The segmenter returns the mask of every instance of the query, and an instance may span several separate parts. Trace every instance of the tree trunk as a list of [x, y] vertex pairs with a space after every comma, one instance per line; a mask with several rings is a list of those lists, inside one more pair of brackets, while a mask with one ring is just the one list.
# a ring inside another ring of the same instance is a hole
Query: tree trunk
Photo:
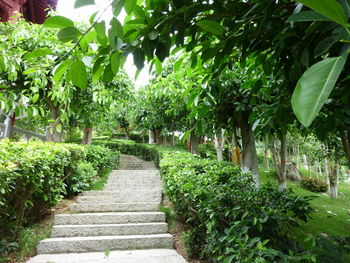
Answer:
[[280, 188], [283, 189], [281, 190], [286, 189], [286, 168], [287, 150], [286, 133], [283, 133], [281, 136], [281, 140], [280, 157], [280, 162], [281, 172], [279, 180]]
[[155, 132], [155, 140], [156, 144], [161, 145], [162, 145], [163, 141], [161, 135], [161, 131], [160, 129], [156, 129]]
[[190, 141], [191, 149], [190, 149], [192, 154], [197, 155], [199, 156], [200, 154], [199, 147], [200, 137], [198, 136], [193, 132], [191, 132], [190, 137]]
[[87, 145], [91, 145], [92, 142], [93, 128], [84, 128], [83, 134], [84, 132], [82, 143], [83, 144]]
[[331, 197], [333, 198], [337, 198], [338, 196], [338, 191], [339, 167], [339, 158], [337, 148], [335, 151], [335, 159], [333, 163], [332, 161], [330, 166], [329, 183], [329, 192]]
[[[54, 121], [50, 123], [50, 127], [47, 134], [47, 141], [56, 142], [61, 142], [63, 137], [63, 127], [62, 122], [58, 120], [59, 118], [59, 108], [58, 106], [50, 105], [50, 115], [52, 120], [54, 120]], [[59, 132], [58, 129], [59, 125], [61, 128], [61, 130]]]
[[215, 147], [217, 155], [217, 160], [219, 161], [223, 161], [223, 145], [224, 141], [223, 132], [220, 132], [222, 133], [217, 136], [215, 136]]
[[176, 141], [175, 134], [176, 133], [172, 132], [172, 146], [175, 146], [176, 145]]
[[270, 170], [269, 163], [269, 150], [268, 141], [266, 137], [265, 140], [264, 147], [265, 145], [264, 152], [264, 157], [265, 169], [269, 171]]
[[350, 161], [350, 133], [344, 130], [343, 129], [340, 133], [341, 141], [342, 141], [343, 149], [346, 157], [348, 161], [349, 163]]
[[299, 150], [299, 146], [297, 143], [296, 150], [296, 166], [299, 167], [300, 165], [300, 154], [299, 156], [300, 152]]
[[153, 130], [149, 130], [149, 144], [155, 144], [156, 143], [155, 136], [155, 131]]
[[242, 168], [244, 172], [250, 172], [252, 173], [256, 188], [260, 188], [260, 183], [258, 163], [258, 159], [256, 149], [255, 140], [255, 136], [252, 130], [252, 128], [247, 119], [245, 118], [244, 117], [242, 113], [238, 113], [237, 116], [238, 124], [241, 130], [242, 141], [243, 151], [243, 159]]

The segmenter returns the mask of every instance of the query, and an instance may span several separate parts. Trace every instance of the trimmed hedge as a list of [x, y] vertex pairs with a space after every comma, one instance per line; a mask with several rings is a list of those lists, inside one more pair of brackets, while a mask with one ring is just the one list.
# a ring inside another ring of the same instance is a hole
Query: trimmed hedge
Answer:
[[162, 148], [159, 146], [153, 146], [145, 144], [138, 144], [133, 141], [129, 140], [125, 140], [113, 139], [109, 141], [99, 140], [97, 140], [92, 143], [95, 145], [101, 145], [105, 147], [109, 148], [114, 151], [118, 151], [122, 153], [123, 154], [127, 154], [136, 156], [147, 161], [154, 161], [155, 165], [159, 168], [160, 157], [159, 150], [156, 148]]
[[78, 193], [89, 188], [93, 182], [96, 175], [98, 175], [101, 168], [116, 168], [119, 161], [119, 153], [103, 147], [97, 146], [84, 147], [79, 145], [36, 142], [11, 142], [8, 140], [0, 140], [0, 236], [6, 236], [15, 238], [18, 231], [22, 226], [41, 216], [41, 211], [58, 203], [64, 195], [69, 195]]

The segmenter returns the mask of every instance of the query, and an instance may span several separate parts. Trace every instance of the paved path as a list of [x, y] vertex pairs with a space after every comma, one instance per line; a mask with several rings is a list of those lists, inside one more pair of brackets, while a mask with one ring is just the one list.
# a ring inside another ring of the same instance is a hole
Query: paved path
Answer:
[[122, 155], [120, 169], [112, 172], [103, 191], [89, 191], [78, 197], [77, 203], [70, 206], [71, 214], [57, 214], [50, 238], [41, 241], [37, 246], [38, 255], [27, 262], [32, 263], [85, 263], [89, 262], [124, 263], [186, 263], [185, 259], [173, 249], [173, 237], [167, 233], [168, 226], [165, 222], [165, 214], [158, 211], [162, 198], [162, 182], [158, 171], [153, 163], [143, 161], [133, 156]]

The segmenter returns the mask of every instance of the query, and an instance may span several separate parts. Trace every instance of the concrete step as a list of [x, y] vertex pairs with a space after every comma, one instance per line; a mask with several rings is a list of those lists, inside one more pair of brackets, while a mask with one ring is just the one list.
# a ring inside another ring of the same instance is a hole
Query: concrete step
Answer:
[[119, 212], [115, 213], [93, 213], [71, 214], [64, 214], [56, 215], [54, 219], [54, 225], [68, 225], [91, 224], [121, 224], [140, 223], [161, 222], [165, 222], [165, 213], [159, 212]]
[[173, 237], [169, 234], [155, 234], [151, 235], [139, 235], [117, 236], [108, 236], [86, 237], [53, 238], [49, 238], [39, 242], [37, 249], [38, 254], [48, 254], [71, 253], [90, 252], [111, 250], [125, 250], [140, 249], [163, 248], [173, 248]]
[[105, 185], [105, 189], [115, 187], [115, 189], [119, 189], [122, 188], [126, 190], [131, 189], [129, 188], [133, 189], [135, 187], [143, 187], [143, 189], [146, 189], [150, 187], [158, 187], [158, 188], [162, 186], [162, 182], [160, 179], [154, 180], [136, 180], [138, 179], [133, 180], [127, 179], [129, 180], [122, 180], [107, 182]]
[[113, 184], [122, 183], [132, 183], [134, 182], [135, 184], [142, 183], [151, 183], [155, 182], [160, 183], [162, 182], [162, 179], [158, 176], [145, 176], [139, 177], [141, 176], [133, 177], [132, 176], [126, 177], [120, 176], [116, 176], [114, 177], [110, 177], [107, 182], [107, 184], [115, 183]]
[[150, 190], [154, 190], [158, 189], [158, 190], [162, 189], [162, 182], [143, 182], [137, 183], [139, 182], [135, 182], [129, 181], [131, 182], [119, 183], [114, 183], [106, 184], [104, 188], [106, 190], [135, 190], [139, 189], [140, 190], [144, 190], [148, 189]]
[[106, 196], [113, 195], [111, 196], [122, 195], [127, 195], [131, 196], [131, 195], [140, 197], [150, 195], [159, 195], [157, 194], [163, 191], [159, 189], [154, 190], [150, 189], [150, 190], [145, 189], [143, 190], [97, 190], [84, 192], [81, 196]]
[[156, 234], [167, 233], [168, 228], [166, 223], [139, 223], [137, 224], [105, 224], [83, 225], [59, 225], [53, 226], [51, 237], [74, 237], [101, 236], [105, 236], [134, 235], [141, 235]]
[[159, 209], [159, 202], [129, 202], [127, 203], [86, 203], [74, 204], [70, 205], [70, 210], [72, 211], [85, 213], [86, 212], [116, 212], [139, 211], [158, 211]]
[[155, 170], [142, 170], [144, 169], [134, 170], [121, 169], [119, 170], [113, 170], [110, 175], [110, 176], [127, 175], [127, 176], [132, 175], [137, 176], [154, 175], [158, 175], [160, 174], [159, 170], [153, 169]]
[[[92, 196], [94, 195], [88, 196], [78, 196], [77, 201], [77, 203], [93, 202], [96, 203], [112, 203], [116, 202], [120, 203], [129, 202], [158, 202], [160, 203], [162, 198], [162, 194], [160, 190], [156, 191], [153, 191], [148, 193], [145, 191], [143, 191], [143, 194], [136, 193], [131, 193], [131, 191], [127, 191], [124, 193], [116, 193], [113, 195], [100, 195]], [[135, 192], [137, 191], [132, 191]]]
[[183, 257], [176, 253], [176, 251], [172, 249], [148, 249], [150, 250], [115, 251], [111, 251], [107, 257], [104, 252], [86, 253], [57, 254], [45, 254], [39, 255], [29, 260], [28, 263], [93, 263], [185, 263], [187, 262]]

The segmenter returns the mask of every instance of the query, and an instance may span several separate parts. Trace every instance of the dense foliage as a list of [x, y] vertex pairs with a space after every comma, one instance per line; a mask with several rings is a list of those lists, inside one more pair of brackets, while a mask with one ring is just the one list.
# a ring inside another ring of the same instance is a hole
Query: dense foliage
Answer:
[[[263, 186], [260, 190], [256, 190], [251, 176], [243, 173], [236, 167], [229, 163], [221, 162], [195, 157], [187, 153], [168, 153], [163, 155], [160, 165], [161, 173], [166, 185], [165, 191], [174, 205], [175, 211], [192, 227], [186, 234], [186, 241], [190, 248], [190, 253], [197, 257], [209, 258], [214, 261], [231, 262], [302, 262], [303, 255], [293, 255], [298, 252], [292, 249], [295, 245], [289, 236], [290, 226], [297, 224], [298, 220], [306, 220], [312, 210], [309, 204], [308, 198], [301, 198], [294, 196], [289, 191], [280, 191], [272, 185]], [[289, 257], [290, 252], [293, 256]]]
[[15, 237], [22, 226], [39, 217], [40, 219], [41, 211], [56, 204], [61, 200], [63, 196], [78, 193], [89, 188], [93, 182], [96, 175], [100, 172], [101, 168], [117, 168], [119, 156], [118, 153], [99, 146], [89, 146], [87, 149], [82, 146], [71, 144], [60, 144], [36, 142], [11, 142], [3, 139], [0, 143], [0, 152], [2, 153], [0, 157], [0, 232], [1, 236]]
[[328, 188], [328, 187], [327, 183], [324, 182], [317, 178], [311, 177], [303, 177], [300, 183], [301, 186], [306, 189], [313, 192], [319, 193], [323, 193], [327, 192]]

